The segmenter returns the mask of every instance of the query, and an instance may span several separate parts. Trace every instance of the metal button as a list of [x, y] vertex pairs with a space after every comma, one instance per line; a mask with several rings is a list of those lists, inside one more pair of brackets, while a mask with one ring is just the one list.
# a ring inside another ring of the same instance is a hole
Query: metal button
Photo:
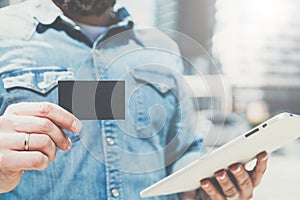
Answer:
[[107, 143], [110, 145], [114, 145], [115, 144], [115, 140], [114, 139], [109, 137], [108, 139], [107, 137]]
[[112, 191], [112, 196], [116, 198], [120, 196], [118, 195], [120, 195], [118, 190], [116, 189], [112, 189], [111, 193]]
[[81, 29], [80, 26], [76, 26], [78, 25], [74, 26], [75, 31], [76, 30], [80, 30]]

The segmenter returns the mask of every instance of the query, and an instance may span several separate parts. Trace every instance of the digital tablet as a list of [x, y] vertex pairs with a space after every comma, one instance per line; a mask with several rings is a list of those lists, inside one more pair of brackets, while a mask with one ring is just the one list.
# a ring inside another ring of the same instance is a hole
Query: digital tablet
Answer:
[[297, 115], [289, 113], [284, 113], [277, 115], [249, 131], [213, 151], [205, 156], [165, 178], [161, 180], [140, 192], [140, 197], [147, 197], [171, 194], [181, 192], [194, 190], [200, 187], [200, 180], [214, 176], [215, 172], [221, 169], [228, 169], [228, 166], [237, 163], [241, 163], [245, 164], [255, 158], [258, 153], [265, 151], [269, 153], [281, 147], [289, 142], [294, 140], [300, 136], [300, 115]]

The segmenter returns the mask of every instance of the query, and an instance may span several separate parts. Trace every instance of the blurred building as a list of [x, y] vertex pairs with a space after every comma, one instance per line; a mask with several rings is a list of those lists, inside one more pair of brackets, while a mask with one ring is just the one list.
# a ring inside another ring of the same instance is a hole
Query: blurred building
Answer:
[[122, 0], [121, 2], [126, 5], [134, 18], [138, 27], [155, 27], [174, 30], [184, 34], [201, 45], [206, 52], [202, 51], [196, 51], [183, 41], [178, 40], [178, 38], [174, 38], [178, 43], [182, 53], [185, 57], [194, 61], [195, 66], [186, 66], [185, 73], [191, 75], [195, 73], [194, 67], [200, 67], [202, 72], [209, 74], [216, 72], [209, 66], [213, 63], [208, 59], [206, 54], [212, 52], [212, 38], [214, 31], [214, 20], [215, 8], [214, 4], [215, 0], [191, 0], [187, 1], [179, 0]]
[[[215, 33], [213, 37], [213, 51], [215, 56], [220, 62], [225, 75], [231, 78], [234, 89], [234, 111], [243, 113], [247, 111], [247, 106], [253, 102], [265, 102], [271, 115], [284, 111], [288, 111], [296, 113], [300, 113], [300, 107], [297, 105], [300, 98], [300, 59], [299, 55], [300, 51], [300, 19], [298, 15], [300, 8], [300, 1], [293, 0], [216, 0], [216, 26]], [[262, 105], [257, 104], [258, 108]]]

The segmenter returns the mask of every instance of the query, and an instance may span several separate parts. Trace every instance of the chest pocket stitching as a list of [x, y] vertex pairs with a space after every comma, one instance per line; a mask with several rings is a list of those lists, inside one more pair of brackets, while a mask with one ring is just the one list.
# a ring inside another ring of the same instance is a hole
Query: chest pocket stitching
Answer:
[[73, 71], [67, 68], [63, 68], [51, 66], [52, 67], [42, 67], [34, 68], [20, 69], [4, 72], [0, 75], [3, 82], [4, 89], [9, 90], [20, 88], [31, 90], [41, 94], [45, 94], [52, 90], [57, 84], [58, 80], [67, 80], [74, 79], [74, 75]]
[[150, 71], [137, 69], [134, 69], [130, 72], [135, 80], [136, 81], [140, 83], [143, 83], [152, 87], [162, 95], [164, 95], [170, 91], [173, 91], [173, 93], [176, 89], [176, 85], [175, 78], [170, 74], [164, 74], [166, 73], [158, 74], [158, 73], [154, 71]]

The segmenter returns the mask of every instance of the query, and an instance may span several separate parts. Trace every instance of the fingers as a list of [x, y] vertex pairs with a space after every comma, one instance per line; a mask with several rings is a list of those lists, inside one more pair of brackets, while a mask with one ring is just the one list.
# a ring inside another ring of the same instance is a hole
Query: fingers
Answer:
[[15, 116], [11, 116], [8, 118], [14, 118], [10, 120], [14, 120], [14, 125], [13, 130], [18, 132], [37, 133], [43, 134], [47, 134], [59, 148], [65, 151], [67, 151], [71, 148], [72, 144], [70, 140], [65, 133], [50, 120], [46, 118], [42, 118], [31, 116], [19, 116], [13, 115]]
[[[49, 161], [53, 161], [55, 159], [56, 153], [56, 146], [55, 144], [48, 135], [42, 134], [30, 134], [29, 143], [29, 151], [38, 151], [42, 153], [47, 156]], [[0, 136], [0, 140], [6, 141], [5, 144], [1, 144], [1, 148], [9, 150], [20, 151], [24, 151], [24, 149], [25, 133], [8, 133], [6, 134], [1, 134]]]
[[[268, 156], [266, 152], [262, 152], [256, 157], [257, 161], [256, 166], [252, 172], [247, 171], [242, 164], [235, 164], [229, 167], [229, 172], [222, 170], [215, 173], [215, 179], [213, 179], [213, 182], [207, 179], [201, 181], [201, 185], [202, 189], [206, 192], [210, 199], [225, 199], [228, 197], [235, 196], [236, 193], [240, 199], [252, 199], [254, 187], [258, 186], [266, 169], [267, 165]], [[217, 180], [217, 182], [214, 181]]]
[[232, 196], [238, 192], [237, 189], [234, 184], [229, 177], [226, 171], [224, 170], [222, 170], [218, 172], [215, 174], [215, 176], [225, 196]]
[[24, 170], [44, 170], [48, 165], [48, 157], [42, 153], [37, 151], [8, 151], [3, 155], [1, 160], [0, 162], [1, 166], [1, 170], [6, 171], [11, 171], [16, 172]]
[[[226, 197], [239, 197], [239, 199], [251, 199], [253, 194], [253, 187], [251, 179], [248, 173], [241, 164], [237, 164], [231, 167], [230, 168], [230, 172], [228, 172], [224, 170], [219, 171], [215, 173], [215, 177], [217, 181], [214, 186], [212, 182], [205, 180], [205, 182], [201, 181], [201, 185], [202, 189], [206, 192], [210, 199], [226, 199]], [[233, 175], [235, 177], [229, 177]], [[218, 185], [219, 191], [217, 188]], [[234, 182], [232, 181], [234, 178]], [[230, 173], [231, 171], [232, 175]]]
[[29, 149], [29, 151], [37, 151], [41, 152], [48, 157], [48, 161], [50, 162], [54, 160], [56, 155], [56, 146], [49, 136], [42, 134], [30, 134]]
[[266, 152], [262, 152], [255, 158], [257, 158], [257, 162], [255, 167], [253, 171], [251, 172], [251, 176], [252, 182], [254, 187], [258, 186], [262, 178], [264, 173], [265, 173], [267, 167], [268, 155]]
[[248, 199], [252, 198], [253, 192], [253, 186], [252, 181], [249, 175], [248, 171], [246, 171], [244, 167], [240, 164], [236, 164], [231, 167], [230, 166], [230, 171], [234, 176], [237, 183], [237, 186], [240, 192], [240, 193], [243, 197], [247, 197], [247, 199]]
[[209, 197], [210, 199], [217, 200], [224, 200], [224, 197], [223, 196], [217, 189], [213, 184], [212, 182], [207, 179], [200, 181], [200, 183], [202, 188], [206, 193]]
[[6, 109], [5, 114], [26, 115], [31, 115], [33, 116], [47, 118], [52, 121], [59, 126], [70, 131], [74, 132], [78, 132], [80, 131], [82, 127], [82, 123], [73, 115], [59, 106], [51, 103], [45, 102], [27, 102], [25, 103], [12, 104]]

